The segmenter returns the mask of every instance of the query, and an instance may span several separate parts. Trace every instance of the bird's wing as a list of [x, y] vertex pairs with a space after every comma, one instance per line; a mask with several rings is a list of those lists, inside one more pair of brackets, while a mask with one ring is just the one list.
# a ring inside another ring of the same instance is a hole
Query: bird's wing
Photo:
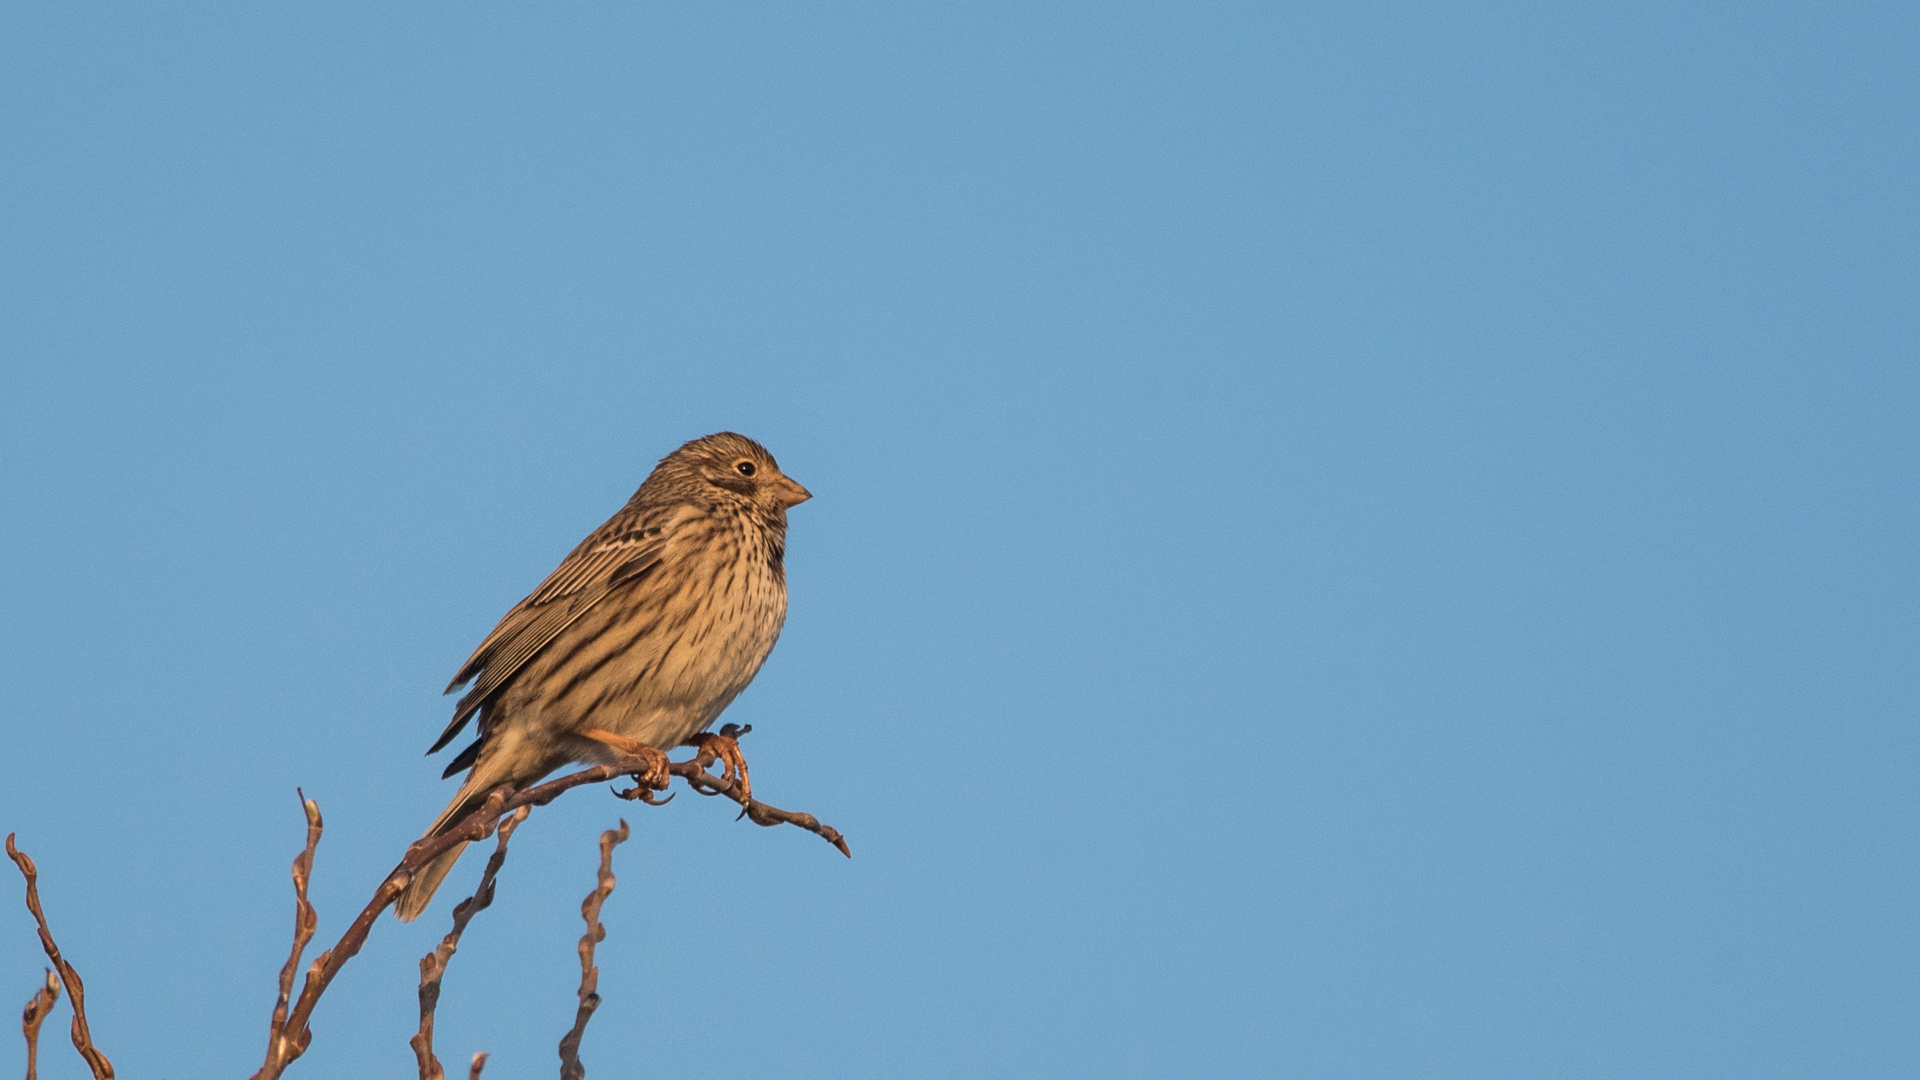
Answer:
[[508, 612], [472, 655], [446, 689], [449, 694], [472, 679], [473, 685], [459, 702], [452, 720], [428, 753], [436, 752], [450, 742], [489, 698], [560, 633], [616, 589], [645, 575], [660, 562], [666, 545], [666, 526], [657, 524], [645, 528], [629, 522], [629, 527], [606, 526], [573, 551], [533, 593]]

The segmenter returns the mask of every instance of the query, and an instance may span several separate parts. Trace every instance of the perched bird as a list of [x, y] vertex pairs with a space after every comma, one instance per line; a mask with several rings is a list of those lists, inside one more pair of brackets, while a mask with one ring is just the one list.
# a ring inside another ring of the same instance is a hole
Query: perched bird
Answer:
[[[756, 441], [725, 431], [688, 442], [662, 460], [623, 508], [579, 544], [534, 592], [509, 611], [456, 675], [446, 692], [472, 682], [430, 754], [448, 745], [477, 714], [479, 737], [453, 759], [444, 776], [472, 767], [457, 794], [426, 834], [430, 838], [451, 827], [502, 784], [521, 789], [570, 762], [611, 763], [640, 748], [671, 749], [704, 732], [756, 675], [782, 631], [787, 605], [784, 566], [786, 510], [812, 497]], [[418, 870], [395, 903], [398, 917], [410, 922], [423, 911], [465, 846], [460, 844]]]

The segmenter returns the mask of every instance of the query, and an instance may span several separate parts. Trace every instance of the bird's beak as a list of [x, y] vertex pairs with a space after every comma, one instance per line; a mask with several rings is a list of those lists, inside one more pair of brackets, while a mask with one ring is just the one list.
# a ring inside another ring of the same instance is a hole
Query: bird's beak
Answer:
[[810, 492], [800, 484], [788, 477], [782, 476], [775, 488], [776, 496], [784, 507], [792, 507], [806, 501], [812, 497]]

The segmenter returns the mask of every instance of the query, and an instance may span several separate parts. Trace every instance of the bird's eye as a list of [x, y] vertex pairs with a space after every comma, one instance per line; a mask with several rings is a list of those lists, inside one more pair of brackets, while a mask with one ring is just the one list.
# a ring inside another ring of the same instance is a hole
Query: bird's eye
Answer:
[[735, 467], [741, 475], [750, 477], [756, 474], [756, 467], [753, 462], [744, 460], [737, 463]]

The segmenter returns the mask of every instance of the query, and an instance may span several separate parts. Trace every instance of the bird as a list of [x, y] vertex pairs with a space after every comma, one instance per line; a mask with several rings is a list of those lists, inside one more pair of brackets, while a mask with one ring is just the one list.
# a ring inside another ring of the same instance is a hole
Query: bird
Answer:
[[[468, 687], [429, 755], [446, 747], [476, 717], [478, 737], [453, 758], [442, 778], [469, 770], [457, 793], [422, 839], [442, 835], [503, 784], [518, 791], [568, 763], [605, 764], [697, 741], [755, 677], [781, 634], [786, 615], [785, 547], [788, 510], [812, 497], [808, 489], [785, 475], [763, 445], [738, 433], [721, 432], [689, 441], [662, 459], [623, 507], [577, 545], [532, 593], [509, 610], [457, 672], [445, 693]], [[466, 845], [461, 843], [416, 870], [395, 901], [398, 918], [411, 922], [423, 912]]]

